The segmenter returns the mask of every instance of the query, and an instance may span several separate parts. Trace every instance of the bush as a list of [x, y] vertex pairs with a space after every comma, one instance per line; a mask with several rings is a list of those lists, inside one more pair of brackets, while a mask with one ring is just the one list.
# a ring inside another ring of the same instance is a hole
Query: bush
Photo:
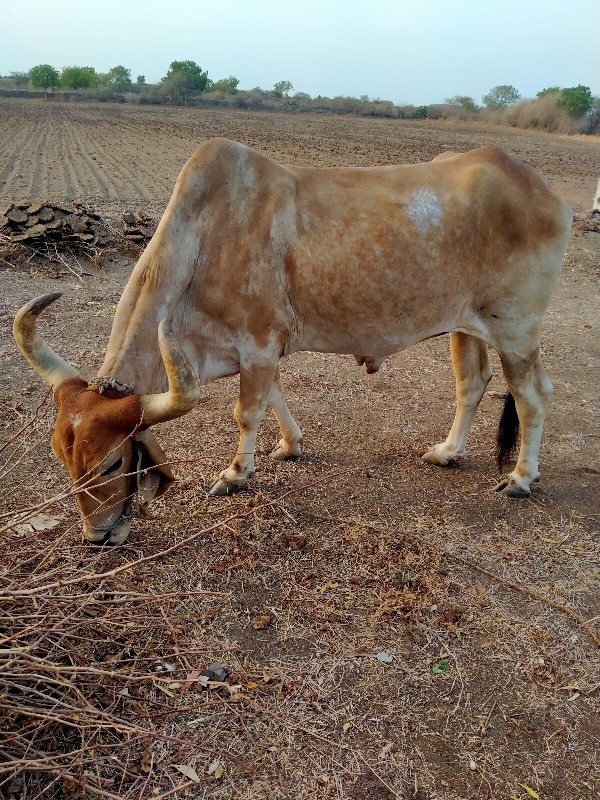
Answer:
[[573, 87], [562, 89], [556, 103], [559, 108], [563, 108], [569, 115], [573, 119], [583, 117], [591, 109], [593, 100], [590, 88], [586, 86], [578, 85], [577, 87]]
[[556, 95], [547, 94], [535, 100], [525, 100], [513, 106], [489, 114], [487, 119], [498, 124], [503, 124], [513, 127], [541, 130], [554, 133], [568, 133], [570, 122], [567, 114], [556, 106]]

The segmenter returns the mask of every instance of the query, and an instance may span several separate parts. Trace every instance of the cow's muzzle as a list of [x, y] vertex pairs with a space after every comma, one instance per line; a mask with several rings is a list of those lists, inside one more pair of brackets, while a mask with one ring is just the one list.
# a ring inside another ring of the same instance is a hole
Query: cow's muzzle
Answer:
[[131, 521], [132, 513], [129, 511], [123, 514], [111, 525], [94, 526], [84, 521], [84, 537], [91, 543], [101, 545], [105, 544], [118, 545], [125, 543], [127, 541], [131, 528]]

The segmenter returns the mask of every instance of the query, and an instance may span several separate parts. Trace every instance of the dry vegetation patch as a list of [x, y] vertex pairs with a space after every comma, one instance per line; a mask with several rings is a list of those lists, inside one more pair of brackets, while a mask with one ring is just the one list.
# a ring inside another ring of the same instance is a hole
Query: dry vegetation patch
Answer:
[[[519, 503], [495, 496], [492, 450], [504, 383], [497, 377], [481, 405], [464, 468], [437, 470], [418, 461], [425, 448], [446, 435], [452, 416], [453, 383], [445, 341], [437, 339], [390, 358], [375, 376], [366, 376], [350, 358], [298, 353], [281, 365], [288, 400], [305, 433], [305, 455], [296, 463], [273, 464], [266, 456], [278, 436], [274, 420], [265, 420], [259, 441], [256, 477], [239, 497], [208, 499], [205, 489], [230, 457], [237, 431], [231, 416], [238, 384], [225, 380], [205, 389], [197, 410], [157, 431], [180, 479], [136, 526], [127, 547], [95, 549], [82, 542], [72, 492], [48, 447], [53, 420], [51, 399], [12, 346], [10, 331], [15, 310], [34, 295], [59, 288], [66, 294], [39, 322], [51, 346], [91, 378], [100, 364], [116, 304], [135, 255], [116, 242], [95, 262], [58, 250], [73, 269], [49, 262], [35, 242], [7, 243], [1, 257], [0, 351], [4, 367], [0, 382], [0, 526], [3, 544], [0, 589], [0, 792], [11, 798], [239, 798], [243, 800], [457, 800], [538, 796], [544, 800], [591, 800], [598, 795], [599, 672], [598, 392], [597, 286], [600, 247], [593, 216], [580, 215], [546, 327], [544, 358], [555, 387], [541, 458], [543, 478], [530, 501]], [[350, 163], [428, 159], [444, 148], [466, 149], [494, 138], [489, 132], [450, 126], [386, 128], [390, 123], [158, 109], [105, 109], [86, 104], [52, 113], [56, 141], [74, 144], [58, 207], [67, 193], [107, 218], [127, 208], [149, 214], [169, 197], [174, 168], [204, 135], [223, 133], [257, 146], [285, 162]], [[548, 163], [551, 180], [584, 206], [596, 186], [596, 150], [587, 144], [521, 133], [511, 140], [531, 164]], [[26, 157], [0, 166], [11, 204], [27, 186]], [[6, 115], [0, 125], [4, 151], [24, 147], [25, 135]], [[31, 186], [54, 180], [32, 158]], [[35, 139], [38, 123], [19, 107], [17, 117]], [[135, 138], [147, 148], [129, 159]]]

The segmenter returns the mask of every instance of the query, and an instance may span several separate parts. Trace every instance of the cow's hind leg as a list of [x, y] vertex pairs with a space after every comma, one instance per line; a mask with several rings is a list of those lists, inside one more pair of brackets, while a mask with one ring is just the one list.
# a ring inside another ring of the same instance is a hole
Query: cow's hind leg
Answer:
[[517, 463], [514, 470], [496, 486], [496, 490], [510, 497], [525, 497], [530, 495], [530, 484], [539, 478], [538, 465], [538, 458], [545, 413], [553, 391], [552, 385], [547, 376], [539, 354], [538, 347], [527, 357], [521, 357], [513, 353], [499, 352], [507, 383], [515, 404], [521, 431], [521, 440]]
[[486, 344], [474, 336], [459, 332], [451, 332], [450, 337], [451, 358], [456, 381], [456, 412], [454, 421], [446, 441], [435, 445], [422, 456], [426, 462], [443, 466], [455, 464], [464, 457], [467, 438], [473, 423], [478, 406], [492, 375], [492, 371], [489, 364]]
[[264, 416], [276, 370], [276, 364], [264, 365], [251, 364], [240, 369], [240, 395], [234, 411], [234, 416], [240, 430], [240, 438], [237, 453], [228, 468], [221, 472], [209, 491], [210, 496], [221, 496], [230, 494], [244, 487], [250, 477], [254, 476], [254, 458], [258, 426]]
[[277, 448], [270, 453], [270, 457], [276, 460], [285, 460], [299, 457], [301, 453], [302, 434], [300, 429], [290, 412], [283, 394], [279, 372], [277, 367], [268, 399], [268, 404], [275, 414], [280, 428], [281, 438]]

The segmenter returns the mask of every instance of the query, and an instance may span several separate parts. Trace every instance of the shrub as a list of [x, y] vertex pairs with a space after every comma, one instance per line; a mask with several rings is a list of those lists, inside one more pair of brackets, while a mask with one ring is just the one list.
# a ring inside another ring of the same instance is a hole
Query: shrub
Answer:
[[577, 87], [573, 87], [562, 89], [556, 103], [559, 108], [563, 108], [569, 115], [573, 119], [582, 117], [591, 109], [593, 100], [590, 88], [586, 86], [578, 85]]
[[570, 122], [567, 114], [556, 106], [556, 95], [547, 94], [536, 100], [526, 100], [492, 114], [490, 121], [515, 127], [542, 130], [549, 132], [568, 132]]

